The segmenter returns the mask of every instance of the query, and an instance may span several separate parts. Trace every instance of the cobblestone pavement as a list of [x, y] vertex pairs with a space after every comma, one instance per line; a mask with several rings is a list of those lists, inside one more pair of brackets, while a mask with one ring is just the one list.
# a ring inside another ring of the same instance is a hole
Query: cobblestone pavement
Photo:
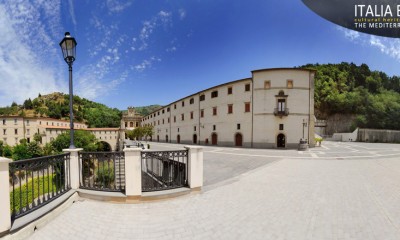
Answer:
[[[115, 204], [85, 200], [75, 203], [43, 228], [36, 231], [29, 239], [55, 239], [59, 240], [88, 239], [250, 239], [296, 240], [308, 239], [323, 240], [361, 239], [400, 240], [400, 145], [389, 144], [336, 143], [324, 142], [322, 148], [314, 148], [307, 152], [249, 149], [205, 147], [205, 187], [201, 193], [161, 201], [136, 204]], [[154, 149], [181, 147], [176, 145], [153, 144]], [[214, 174], [222, 176], [212, 178]], [[224, 169], [215, 170], [216, 166]]]

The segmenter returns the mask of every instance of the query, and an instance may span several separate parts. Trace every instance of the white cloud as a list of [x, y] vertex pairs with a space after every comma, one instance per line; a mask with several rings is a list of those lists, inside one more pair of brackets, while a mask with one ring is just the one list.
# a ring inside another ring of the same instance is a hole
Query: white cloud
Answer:
[[55, 79], [63, 79], [63, 74], [59, 70], [55, 71], [55, 66], [64, 66], [67, 73], [67, 68], [66, 64], [62, 62], [61, 55], [57, 42], [53, 39], [61, 36], [55, 36], [59, 31], [60, 27], [59, 23], [60, 5], [60, 1], [51, 1], [49, 2], [39, 1], [9, 0], [0, 5], [0, 34], [3, 38], [0, 42], [0, 77], [1, 81], [0, 96], [0, 106], [8, 105], [13, 101], [20, 103], [28, 97], [34, 98], [40, 93], [44, 94], [56, 91], [65, 91], [67, 88], [67, 84]]
[[108, 9], [111, 13], [117, 13], [121, 12], [132, 5], [133, 1], [132, 0], [130, 1], [111, 0], [110, 0], [107, 0], [106, 4]]
[[184, 9], [179, 9], [179, 14], [180, 20], [183, 20], [186, 16], [186, 10]]
[[343, 32], [346, 38], [350, 39], [349, 40], [353, 41], [359, 38], [360, 37], [360, 33], [356, 31], [349, 29], [338, 26], [337, 25], [336, 29]]
[[355, 43], [360, 44], [364, 46], [371, 46], [371, 47], [379, 49], [382, 53], [387, 55], [399, 61], [400, 61], [400, 41], [399, 39], [389, 38], [372, 35], [360, 33], [352, 30], [346, 29], [341, 27], [337, 27], [338, 30], [344, 33], [344, 36], [351, 41]]
[[[149, 20], [143, 22], [143, 26], [141, 30], [139, 36], [140, 41], [141, 39], [141, 45], [138, 49], [141, 51], [147, 49], [149, 45], [148, 40], [158, 26], [162, 26], [166, 27], [172, 23], [172, 14], [171, 12], [167, 12], [162, 10], [154, 17]], [[136, 42], [136, 40], [134, 37], [134, 42]]]
[[73, 0], [69, 0], [69, 11], [72, 22], [75, 27], [77, 24], [76, 18], [74, 10]]
[[142, 72], [147, 69], [152, 67], [153, 63], [156, 62], [160, 62], [161, 60], [161, 59], [154, 56], [153, 56], [148, 59], [143, 60], [140, 64], [133, 66], [133, 69], [137, 71], [138, 72]]

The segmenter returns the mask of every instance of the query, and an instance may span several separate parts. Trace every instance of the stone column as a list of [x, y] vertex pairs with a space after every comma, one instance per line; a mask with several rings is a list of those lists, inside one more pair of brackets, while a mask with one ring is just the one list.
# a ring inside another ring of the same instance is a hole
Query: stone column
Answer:
[[63, 152], [68, 153], [70, 153], [70, 172], [71, 180], [70, 178], [71, 184], [71, 188], [77, 190], [75, 189], [79, 189], [81, 176], [80, 165], [81, 167], [81, 161], [79, 157], [79, 151], [81, 151], [84, 149], [82, 148], [77, 148], [73, 149], [63, 149]]
[[141, 196], [142, 192], [141, 163], [141, 149], [139, 148], [126, 148], [123, 150], [125, 154], [125, 194], [129, 197], [137, 197]]
[[1, 211], [0, 218], [0, 237], [8, 232], [11, 228], [11, 217], [10, 200], [9, 169], [9, 163], [13, 161], [11, 160], [6, 158], [0, 157], [0, 207]]
[[188, 149], [188, 177], [189, 187], [192, 189], [200, 189], [203, 185], [203, 148], [198, 146], [185, 146], [186, 149]]

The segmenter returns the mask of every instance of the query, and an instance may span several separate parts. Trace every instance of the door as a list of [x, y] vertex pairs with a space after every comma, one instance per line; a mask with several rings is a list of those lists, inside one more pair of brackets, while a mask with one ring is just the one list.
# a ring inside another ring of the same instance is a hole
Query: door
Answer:
[[277, 137], [277, 147], [280, 148], [285, 148], [285, 135], [283, 134], [279, 134]]
[[235, 146], [242, 146], [243, 139], [242, 134], [238, 133], [235, 135]]
[[197, 134], [194, 134], [193, 137], [193, 144], [197, 144]]
[[159, 135], [157, 135], [157, 142], [159, 142]]
[[218, 139], [216, 138], [218, 138], [216, 133], [213, 133], [212, 136], [212, 143], [210, 144], [214, 145], [218, 145], [217, 144]]
[[166, 135], [166, 141], [168, 144], [168, 135]]
[[180, 143], [180, 135], [177, 135], [177, 143]]

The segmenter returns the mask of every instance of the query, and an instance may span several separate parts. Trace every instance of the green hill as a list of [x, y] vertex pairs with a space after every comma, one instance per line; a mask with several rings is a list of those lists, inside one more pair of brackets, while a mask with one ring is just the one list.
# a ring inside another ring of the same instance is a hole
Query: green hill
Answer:
[[[46, 95], [40, 95], [36, 98], [32, 100], [30, 99], [25, 100], [21, 106], [14, 103], [9, 107], [0, 108], [0, 115], [10, 115], [32, 117], [49, 117], [51, 118], [69, 120], [69, 95], [61, 93], [54, 93]], [[115, 108], [110, 108], [103, 104], [97, 103], [75, 95], [74, 98], [74, 119], [77, 121], [86, 123], [90, 127], [120, 127], [121, 111]]]
[[339, 64], [309, 64], [300, 67], [303, 68], [316, 69], [315, 84], [315, 111], [317, 119], [325, 119], [336, 113], [357, 115], [356, 119], [353, 123], [353, 127], [360, 127], [384, 129], [395, 129], [400, 130], [400, 90], [400, 76], [390, 76], [380, 71], [371, 71], [366, 63], [359, 66], [352, 63], [343, 62]]

